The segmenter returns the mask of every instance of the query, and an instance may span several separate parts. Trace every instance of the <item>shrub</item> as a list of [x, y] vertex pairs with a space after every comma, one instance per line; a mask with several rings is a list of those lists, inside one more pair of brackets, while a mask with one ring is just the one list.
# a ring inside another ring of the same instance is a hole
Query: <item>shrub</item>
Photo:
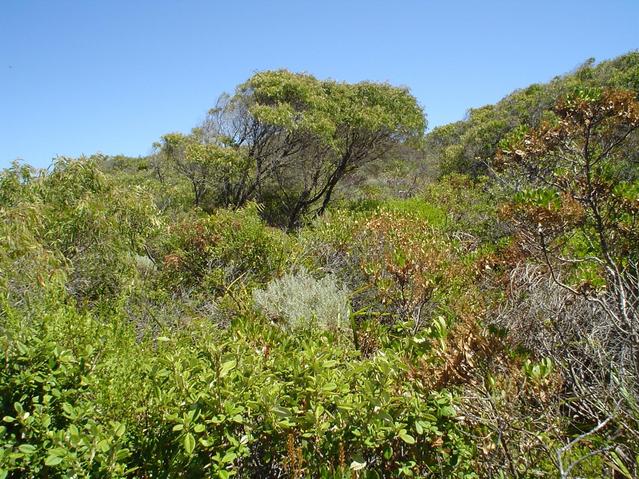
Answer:
[[9, 305], [1, 304], [4, 361], [0, 365], [0, 477], [264, 477], [354, 477], [353, 468], [371, 477], [440, 474], [449, 477], [473, 477], [469, 460], [473, 453], [457, 426], [454, 397], [448, 391], [434, 391], [413, 374], [415, 367], [410, 358], [387, 351], [364, 359], [349, 346], [343, 345], [333, 331], [308, 330], [291, 333], [247, 317], [224, 331], [205, 321], [191, 323], [169, 337], [161, 336], [154, 340], [135, 339], [135, 333], [117, 314], [109, 313], [108, 319], [85, 313], [53, 296], [27, 320]]
[[338, 285], [334, 276], [330, 274], [318, 279], [310, 275], [304, 268], [296, 273], [287, 273], [281, 278], [270, 281], [265, 289], [257, 289], [253, 291], [253, 298], [256, 305], [267, 317], [281, 323], [285, 328], [298, 329], [314, 325], [326, 329], [343, 329], [347, 327], [350, 311], [349, 291], [345, 288]]
[[494, 182], [490, 182], [486, 177], [472, 178], [468, 176], [457, 174], [452, 174], [442, 178], [439, 182], [428, 185], [423, 194], [423, 201], [430, 205], [435, 205], [441, 214], [436, 217], [441, 228], [466, 245], [475, 246], [483, 242], [494, 242], [507, 233], [506, 225], [499, 221], [495, 206], [504, 195]]
[[[1, 216], [4, 221], [0, 228], [0, 236], [8, 236], [8, 260], [14, 261], [13, 265], [6, 264], [10, 276], [13, 269], [24, 270], [21, 265], [30, 262], [36, 251], [43, 265], [55, 258], [62, 261], [68, 274], [67, 289], [78, 301], [93, 301], [99, 298], [114, 298], [126, 289], [136, 275], [135, 254], [145, 254], [144, 248], [147, 241], [155, 232], [159, 222], [156, 210], [149, 195], [139, 188], [121, 188], [98, 170], [94, 160], [86, 159], [75, 161], [59, 159], [51, 173], [38, 175], [28, 174], [27, 170], [11, 170], [3, 174], [0, 180]], [[37, 265], [29, 263], [34, 270], [40, 272], [38, 283], [44, 283], [46, 276]], [[33, 276], [33, 271], [24, 271], [29, 276]]]
[[333, 273], [353, 291], [357, 292], [354, 298], [354, 306], [357, 311], [363, 308], [386, 323], [412, 320], [418, 327], [437, 304], [446, 287], [448, 279], [454, 271], [451, 267], [451, 250], [444, 235], [439, 233], [426, 221], [411, 214], [381, 210], [370, 215], [358, 214], [350, 216], [338, 213], [317, 224], [315, 230], [302, 238], [305, 248], [321, 268]]
[[186, 291], [196, 289], [217, 295], [224, 294], [230, 286], [241, 278], [244, 285], [263, 285], [283, 270], [292, 251], [290, 241], [286, 234], [274, 228], [267, 227], [259, 217], [257, 205], [251, 205], [238, 211], [220, 210], [206, 217], [190, 218], [170, 227], [169, 236], [162, 249], [162, 282], [172, 291]]

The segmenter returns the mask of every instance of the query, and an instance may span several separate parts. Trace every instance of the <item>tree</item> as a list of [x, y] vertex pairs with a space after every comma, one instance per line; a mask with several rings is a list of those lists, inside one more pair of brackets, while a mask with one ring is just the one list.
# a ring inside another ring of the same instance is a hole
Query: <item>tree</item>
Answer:
[[246, 159], [239, 150], [218, 144], [203, 142], [197, 129], [189, 136], [176, 133], [164, 135], [159, 145], [160, 151], [178, 173], [190, 182], [193, 192], [195, 206], [201, 206], [206, 195], [213, 194], [217, 196], [215, 204], [228, 203], [229, 189], [230, 185], [239, 169], [247, 168]]
[[203, 129], [207, 140], [244, 151], [252, 161], [253, 168], [239, 176], [233, 187], [235, 205], [239, 206], [250, 199], [266, 200], [285, 217], [285, 224], [290, 228], [297, 226], [303, 216], [312, 210], [317, 214], [322, 214], [330, 203], [336, 186], [344, 177], [366, 164], [381, 159], [397, 146], [420, 138], [425, 130], [425, 119], [422, 109], [407, 89], [384, 84], [365, 82], [351, 84], [319, 80], [312, 76], [280, 70], [258, 73], [237, 88], [235, 95], [222, 97], [217, 107], [212, 110]]

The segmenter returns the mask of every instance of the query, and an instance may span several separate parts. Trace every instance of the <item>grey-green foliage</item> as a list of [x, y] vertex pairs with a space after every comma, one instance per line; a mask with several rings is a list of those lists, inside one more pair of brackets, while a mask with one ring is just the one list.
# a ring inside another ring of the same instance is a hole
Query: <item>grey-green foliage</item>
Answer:
[[350, 294], [347, 288], [338, 284], [332, 273], [319, 279], [314, 278], [305, 268], [295, 272], [289, 272], [282, 277], [270, 281], [265, 289], [257, 289], [253, 291], [253, 299], [258, 309], [271, 319], [277, 321], [286, 328], [293, 329], [303, 329], [314, 326], [326, 329], [342, 329], [348, 326], [348, 320], [350, 312]]

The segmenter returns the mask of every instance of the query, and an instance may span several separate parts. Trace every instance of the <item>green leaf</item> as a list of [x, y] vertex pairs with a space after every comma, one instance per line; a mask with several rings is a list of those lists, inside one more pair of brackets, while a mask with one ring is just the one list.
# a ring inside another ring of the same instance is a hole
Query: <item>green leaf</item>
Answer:
[[402, 439], [405, 443], [410, 444], [415, 444], [415, 438], [407, 433], [405, 430], [401, 430], [399, 434], [400, 439]]
[[384, 451], [383, 453], [383, 457], [387, 460], [389, 460], [391, 459], [393, 455], [393, 451], [392, 447], [388, 446]]
[[191, 433], [187, 433], [184, 437], [183, 442], [184, 448], [187, 453], [187, 454], [191, 455], [193, 452], [195, 448], [196, 442], [194, 437]]
[[232, 359], [222, 363], [220, 370], [220, 377], [225, 377], [230, 371], [236, 367], [237, 363], [236, 359]]
[[231, 463], [237, 458], [237, 454], [231, 451], [229, 452], [227, 452], [222, 459], [221, 462], [227, 464], [227, 463]]
[[50, 455], [46, 458], [45, 462], [45, 466], [55, 466], [59, 464], [64, 460], [60, 457], [55, 455]]
[[75, 409], [68, 403], [63, 403], [62, 408], [66, 414], [70, 419], [74, 419], [77, 415]]
[[118, 437], [120, 437], [125, 433], [126, 429], [125, 425], [118, 422], [114, 422], [116, 423], [113, 423], [114, 429], [114, 434]]
[[633, 478], [633, 476], [624, 464], [622, 460], [621, 460], [616, 452], [611, 452], [610, 455], [614, 468], [625, 477], [629, 479]]
[[274, 406], [273, 408], [273, 412], [279, 417], [283, 419], [288, 418], [292, 416], [292, 412], [287, 408], [280, 406]]
[[56, 456], [63, 457], [67, 454], [67, 450], [61, 447], [56, 447], [49, 450], [48, 451], [49, 455], [52, 456]]
[[244, 418], [241, 414], [237, 414], [231, 418], [232, 421], [238, 423], [242, 423], [244, 422]]
[[110, 447], [109, 441], [105, 439], [104, 439], [99, 442], [98, 441], [97, 448], [98, 450], [104, 453], [108, 451], [109, 451]]
[[449, 406], [445, 406], [440, 409], [440, 414], [445, 417], [454, 417], [456, 416], [456, 412], [453, 407]]
[[130, 450], [125, 448], [121, 448], [123, 449], [119, 449], [116, 454], [116, 459], [121, 461], [129, 457], [130, 455]]
[[35, 451], [36, 453], [36, 447], [32, 445], [28, 444], [23, 444], [19, 446], [18, 447], [19, 451], [25, 454], [33, 454]]

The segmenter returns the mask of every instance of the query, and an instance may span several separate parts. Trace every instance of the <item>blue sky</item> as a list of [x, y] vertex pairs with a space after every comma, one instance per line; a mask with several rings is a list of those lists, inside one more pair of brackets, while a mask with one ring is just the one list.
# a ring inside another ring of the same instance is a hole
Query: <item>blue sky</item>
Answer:
[[347, 81], [374, 80], [409, 86], [427, 112], [430, 127], [462, 119], [467, 109], [494, 102], [513, 90], [572, 70], [591, 56], [603, 61], [639, 47], [639, 0], [575, 1], [470, 1], [285, 0], [280, 1], [116, 0], [3, 0], [0, 10], [0, 168], [19, 157], [36, 166], [47, 166], [56, 155], [75, 156], [94, 153], [144, 155], [162, 134], [173, 131], [187, 131], [201, 121], [220, 93], [231, 90], [257, 70], [280, 68], [309, 72], [319, 77]]

